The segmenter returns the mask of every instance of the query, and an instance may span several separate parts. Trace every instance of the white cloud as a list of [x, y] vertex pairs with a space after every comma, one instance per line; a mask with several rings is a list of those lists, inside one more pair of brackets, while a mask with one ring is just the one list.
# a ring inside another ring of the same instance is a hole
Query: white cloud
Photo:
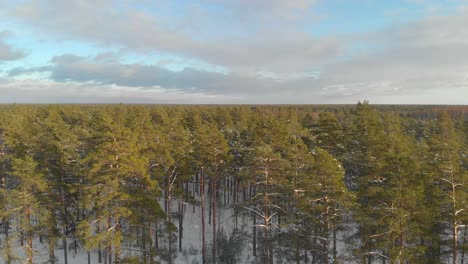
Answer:
[[8, 61], [17, 60], [22, 58], [26, 56], [26, 55], [23, 51], [15, 49], [13, 46], [5, 42], [5, 39], [12, 36], [13, 34], [12, 32], [8, 31], [0, 31], [0, 62], [4, 61]]
[[[66, 1], [56, 0], [29, 1], [19, 6], [13, 6], [4, 14], [21, 23], [34, 26], [39, 34], [46, 34], [52, 38], [89, 41], [101, 45], [115, 45], [139, 52], [161, 52], [200, 60], [213, 64], [232, 68], [278, 70], [294, 72], [299, 71], [335, 58], [341, 51], [340, 43], [334, 38], [317, 39], [297, 28], [298, 24], [280, 18], [288, 14], [302, 18], [312, 15], [308, 11], [315, 1], [306, 0], [292, 1], [267, 1], [263, 0], [249, 1], [229, 1], [207, 0], [205, 2], [216, 4], [229, 15], [234, 16], [229, 22], [223, 22], [224, 18], [216, 11], [203, 11], [199, 16], [189, 13], [191, 9], [181, 8], [179, 16], [166, 17], [162, 14], [136, 8], [137, 1], [86, 1], [70, 0]], [[188, 32], [183, 28], [196, 26], [200, 29], [195, 32]], [[154, 8], [165, 8], [164, 1]], [[260, 15], [268, 18], [268, 22], [262, 22]], [[184, 19], [185, 15], [191, 15], [190, 22]], [[205, 16], [212, 17], [214, 19], [206, 21]], [[257, 28], [258, 24], [264, 26]], [[243, 16], [249, 16], [244, 20]], [[242, 32], [240, 36], [237, 32]]]
[[131, 87], [115, 85], [103, 85], [87, 83], [69, 82], [61, 82], [45, 80], [38, 80], [28, 79], [22, 80], [0, 79], [0, 103], [118, 103], [122, 102], [127, 103], [216, 103], [230, 102], [236, 98], [227, 96], [201, 93], [187, 93], [180, 91], [173, 91], [158, 87], [147, 88], [139, 87]]

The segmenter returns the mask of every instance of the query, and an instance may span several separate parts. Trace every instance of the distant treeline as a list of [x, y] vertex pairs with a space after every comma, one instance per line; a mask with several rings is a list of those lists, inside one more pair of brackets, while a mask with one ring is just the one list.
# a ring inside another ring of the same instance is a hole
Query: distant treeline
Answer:
[[[246, 235], [238, 237], [253, 255], [255, 263], [271, 264], [279, 260], [292, 263], [468, 263], [468, 129], [467, 106], [370, 105], [366, 102], [355, 105], [213, 106], [92, 105], [0, 105], [0, 245], [4, 263], [16, 263], [19, 244], [24, 250], [22, 263], [35, 263], [35, 241], [48, 246], [48, 263], [57, 263], [57, 248], [63, 250], [63, 262], [68, 263], [68, 251], [71, 247], [84, 252], [97, 252], [100, 263], [172, 263], [183, 244], [183, 203], [201, 206], [200, 224], [203, 234], [200, 249], [203, 263], [235, 263], [241, 253], [238, 240], [226, 238], [216, 213], [222, 208], [233, 208], [236, 231], [238, 214], [249, 217], [251, 222]], [[141, 253], [131, 257], [124, 253], [130, 248]], [[347, 245], [345, 249], [338, 249], [338, 243]]]

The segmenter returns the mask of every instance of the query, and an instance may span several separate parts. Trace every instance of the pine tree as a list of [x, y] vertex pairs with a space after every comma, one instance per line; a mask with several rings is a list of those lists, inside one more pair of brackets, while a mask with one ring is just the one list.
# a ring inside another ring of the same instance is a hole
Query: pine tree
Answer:
[[[173, 255], [175, 252], [173, 249], [173, 233], [175, 229], [172, 218], [173, 216], [173, 207], [172, 202], [177, 197], [181, 203], [183, 199], [183, 190], [181, 190], [184, 182], [188, 180], [191, 174], [191, 159], [190, 132], [180, 125], [180, 117], [165, 117], [160, 120], [162, 126], [158, 127], [154, 133], [155, 140], [152, 144], [152, 162], [151, 166], [154, 173], [162, 175], [160, 183], [164, 183], [162, 187], [165, 193], [165, 208], [167, 225], [168, 239], [168, 252], [169, 250], [168, 262], [173, 264]], [[179, 225], [179, 243], [182, 243], [182, 226]], [[183, 216], [181, 211], [178, 212], [179, 224], [181, 221]]]
[[26, 242], [23, 247], [27, 258], [26, 263], [34, 264], [34, 257], [33, 240], [40, 229], [40, 225], [47, 213], [43, 208], [41, 202], [41, 196], [44, 193], [47, 186], [43, 174], [38, 170], [38, 166], [31, 156], [26, 156], [13, 159], [12, 164], [12, 175], [18, 183], [13, 187], [10, 193], [12, 199], [10, 200], [11, 206], [6, 212], [9, 218], [18, 217], [20, 224], [20, 229], [18, 230], [20, 233], [21, 239], [25, 238]]
[[346, 174], [345, 181], [349, 189], [356, 192], [356, 219], [358, 223], [359, 248], [358, 252], [363, 262], [371, 263], [374, 255], [378, 255], [381, 253], [376, 252], [377, 245], [374, 236], [381, 228], [374, 219], [373, 213], [378, 211], [373, 211], [373, 198], [371, 197], [374, 187], [373, 183], [381, 180], [381, 170], [383, 155], [385, 152], [385, 136], [383, 126], [382, 118], [375, 109], [366, 102], [358, 104], [351, 116], [351, 126], [347, 129], [350, 133], [347, 135], [348, 148], [345, 154], [343, 163]]
[[438, 117], [434, 127], [432, 136], [429, 141], [430, 151], [432, 155], [430, 162], [433, 168], [434, 178], [436, 186], [442, 200], [441, 207], [441, 211], [442, 221], [448, 224], [451, 230], [450, 235], [451, 239], [452, 263], [457, 263], [459, 251], [458, 247], [461, 228], [466, 225], [466, 216], [468, 208], [466, 203], [467, 197], [468, 173], [461, 165], [460, 153], [463, 140], [455, 129], [453, 122], [448, 113], [442, 112]]
[[274, 225], [273, 218], [281, 211], [286, 211], [279, 206], [281, 197], [282, 189], [286, 183], [284, 172], [284, 167], [286, 163], [278, 153], [274, 153], [272, 148], [268, 145], [264, 143], [256, 144], [252, 172], [255, 176], [255, 184], [258, 192], [249, 200], [244, 208], [250, 211], [258, 217], [260, 222], [256, 226], [260, 227], [263, 233], [262, 246], [262, 252], [261, 259], [263, 263], [268, 264], [273, 263], [273, 254], [272, 237]]
[[[78, 216], [79, 212], [76, 188], [80, 180], [80, 175], [78, 175], [78, 164], [79, 154], [77, 150], [79, 145], [78, 134], [78, 124], [74, 124], [74, 120], [61, 109], [57, 107], [48, 107], [43, 109], [37, 118], [41, 122], [34, 122], [35, 126], [37, 151], [36, 155], [40, 163], [40, 166], [48, 171], [49, 193], [49, 209], [52, 213], [51, 216], [49, 229], [54, 233], [59, 231], [62, 238], [62, 244], [64, 255], [64, 264], [68, 263], [68, 237], [74, 234], [76, 225], [75, 220]], [[55, 244], [53, 237], [50, 242]], [[58, 226], [60, 231], [55, 230]], [[56, 258], [52, 255], [51, 259]], [[68, 118], [73, 120], [64, 120]], [[55, 203], [52, 201], [59, 201]]]
[[424, 212], [424, 198], [423, 194], [424, 184], [422, 175], [417, 165], [418, 156], [416, 151], [417, 147], [415, 140], [403, 133], [402, 122], [396, 115], [385, 115], [386, 153], [382, 154], [382, 167], [378, 173], [379, 177], [375, 179], [370, 179], [365, 192], [361, 192], [361, 197], [366, 197], [367, 205], [360, 206], [361, 211], [357, 218], [369, 223], [374, 222], [371, 234], [362, 239], [372, 240], [376, 254], [381, 256], [384, 261], [388, 260], [393, 263], [399, 263], [414, 262], [421, 258], [421, 248], [418, 244], [422, 231]]
[[8, 183], [10, 182], [9, 172], [10, 162], [8, 154], [7, 156], [6, 130], [8, 126], [10, 116], [5, 109], [1, 109], [0, 114], [0, 178], [1, 182], [0, 199], [0, 221], [4, 238], [2, 249], [2, 254], [6, 264], [10, 264], [15, 258], [11, 245], [12, 239], [10, 235], [10, 229], [11, 215], [7, 212], [10, 212], [10, 203], [8, 198], [11, 197], [10, 190]]
[[[95, 117], [95, 132], [97, 136], [95, 140], [95, 149], [88, 155], [86, 159], [90, 166], [87, 182], [88, 185], [85, 190], [89, 208], [93, 213], [80, 223], [80, 227], [83, 237], [86, 238], [85, 246], [89, 249], [104, 247], [106, 252], [105, 259], [109, 263], [120, 262], [121, 248], [123, 237], [123, 231], [122, 224], [132, 215], [131, 205], [133, 194], [140, 194], [133, 188], [151, 188], [148, 166], [149, 162], [147, 158], [141, 155], [141, 147], [138, 143], [138, 133], [134, 133], [127, 125], [124, 114], [116, 112], [111, 116], [105, 113]], [[119, 109], [126, 111], [125, 107]]]
[[216, 252], [217, 248], [216, 241], [217, 226], [216, 222], [217, 216], [216, 212], [218, 196], [217, 196], [220, 180], [224, 177], [227, 170], [230, 158], [228, 144], [226, 139], [222, 133], [217, 127], [208, 124], [204, 124], [196, 130], [194, 154], [199, 167], [203, 170], [203, 177], [207, 174], [210, 178], [211, 201], [212, 217], [212, 252], [211, 257], [213, 261], [216, 261], [217, 256]]

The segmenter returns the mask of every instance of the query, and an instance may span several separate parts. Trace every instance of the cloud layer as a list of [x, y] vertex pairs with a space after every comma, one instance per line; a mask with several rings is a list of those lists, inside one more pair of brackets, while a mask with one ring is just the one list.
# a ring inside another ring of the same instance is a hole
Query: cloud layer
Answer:
[[[302, 70], [312, 64], [318, 64], [340, 53], [340, 46], [334, 38], [316, 39], [296, 28], [297, 24], [294, 17], [303, 16], [314, 1], [301, 0], [293, 3], [286, 1], [228, 1], [204, 0], [223, 11], [210, 12], [203, 10], [197, 15], [192, 13], [196, 6], [192, 5], [185, 6], [179, 10], [182, 16], [191, 16], [192, 20], [170, 17], [151, 11], [136, 8], [137, 1], [113, 1], [101, 0], [89, 2], [76, 0], [64, 1], [56, 0], [42, 1], [28, 1], [23, 5], [11, 7], [18, 21], [37, 26], [39, 32], [52, 33], [63, 39], [76, 39], [94, 42], [103, 45], [116, 45], [124, 48], [142, 52], [158, 51], [201, 60], [214, 64], [238, 68]], [[229, 28], [233, 34], [220, 34], [217, 29], [211, 27], [217, 23], [216, 18], [235, 21], [224, 25]], [[163, 1], [154, 8], [172, 8]], [[206, 21], [202, 16], [213, 16], [213, 20]], [[238, 19], [248, 20], [250, 24], [245, 24]], [[188, 31], [184, 28], [195, 28]], [[261, 26], [267, 22], [269, 26]]]
[[[64, 98], [99, 99], [107, 102], [149, 100], [169, 102], [190, 101], [191, 94], [200, 102], [263, 103], [352, 103], [362, 98], [381, 103], [467, 103], [468, 93], [468, 32], [468, 10], [455, 0], [456, 9], [448, 13], [431, 12], [420, 19], [402, 24], [392, 24], [378, 30], [348, 33], [314, 35], [312, 30], [326, 19], [326, 14], [319, 14], [316, 10], [319, 0], [275, 1], [260, 0], [246, 1], [203, 0], [196, 3], [186, 3], [177, 1], [143, 2], [130, 0], [112, 1], [108, 0], [82, 1], [37, 0], [27, 1], [20, 5], [3, 3], [4, 16], [25, 27], [34, 25], [33, 34], [48, 36], [52, 39], [90, 43], [111, 52], [86, 55], [67, 53], [57, 54], [39, 67], [22, 66], [10, 69], [0, 85], [1, 90], [18, 89], [20, 84], [29, 85], [37, 81], [44, 91], [65, 90], [54, 94]], [[137, 54], [141, 56], [168, 56], [177, 61], [191, 60], [209, 66], [201, 67], [184, 66], [176, 71], [163, 63], [149, 60], [129, 62], [124, 60], [125, 54]], [[8, 33], [0, 33], [0, 61], [21, 59], [25, 54], [4, 41]], [[430, 1], [410, 1], [416, 5], [427, 5], [429, 11]], [[73, 91], [81, 90], [80, 94], [73, 97]], [[38, 74], [48, 77], [31, 78]], [[110, 91], [119, 91], [117, 96]], [[61, 88], [70, 85], [70, 89]]]

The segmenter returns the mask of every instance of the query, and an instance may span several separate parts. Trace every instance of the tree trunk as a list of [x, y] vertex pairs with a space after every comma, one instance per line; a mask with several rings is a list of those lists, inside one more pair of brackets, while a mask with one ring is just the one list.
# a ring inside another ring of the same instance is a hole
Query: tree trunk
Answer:
[[[112, 244], [110, 243], [107, 248], [107, 256], [108, 254], [107, 260], [109, 264], [113, 263], [112, 262]], [[111, 227], [111, 217], [108, 217], [108, 224], [107, 229], [109, 230]]]
[[[65, 164], [63, 155], [61, 157], [61, 171], [60, 176], [61, 184], [60, 188], [61, 202], [63, 207], [62, 211], [63, 215], [62, 217], [63, 219], [62, 228], [63, 242], [64, 260], [64, 264], [68, 264], [68, 254], [67, 249], [68, 251], [67, 236], [68, 217], [67, 210], [67, 206], [65, 202], [65, 191], [64, 187], [65, 183], [64, 170], [63, 172], [64, 164]], [[63, 154], [63, 149], [62, 148], [62, 152]]]
[[251, 213], [253, 214], [253, 242], [252, 240], [253, 248], [253, 256], [256, 256], [256, 246], [257, 248], [256, 241], [256, 217], [255, 213]]
[[337, 260], [337, 232], [335, 227], [333, 227], [333, 258], [334, 264]]
[[452, 229], [453, 241], [453, 253], [452, 251], [453, 259], [453, 264], [457, 264], [457, 260], [458, 254], [457, 256], [458, 250], [458, 246], [457, 227], [458, 227], [456, 223], [454, 223], [454, 225]]
[[[315, 227], [314, 230], [313, 247], [314, 248], [316, 247], [317, 239], [316, 237], [317, 233], [317, 227]], [[316, 262], [316, 257], [317, 253], [315, 249], [313, 250], [312, 251], [312, 264], [315, 264]]]
[[120, 222], [120, 218], [117, 216], [115, 216], [115, 225], [116, 225], [115, 229], [115, 233], [117, 237], [117, 238], [114, 245], [114, 263], [120, 263], [121, 247], [121, 242], [120, 238], [118, 238], [120, 235], [121, 229]]
[[466, 241], [466, 237], [467, 225], [465, 225], [464, 229], [463, 238], [462, 247], [463, 249], [461, 255], [461, 264], [464, 264], [465, 252], [465, 248], [464, 248]]
[[178, 227], [179, 235], [179, 252], [182, 252], [182, 247], [183, 229], [183, 218], [184, 214], [183, 209], [183, 203], [182, 199], [183, 198], [179, 199], [179, 229]]
[[264, 246], [263, 251], [264, 263], [266, 264], [270, 264], [271, 262], [270, 250], [269, 223], [269, 211], [268, 207], [265, 207], [264, 211], [264, 215], [263, 224], [265, 225], [264, 230]]
[[323, 240], [322, 240], [324, 256], [324, 263], [327, 264], [329, 263], [329, 232], [330, 228], [329, 227], [330, 223], [329, 216], [329, 207], [328, 200], [325, 196], [325, 206], [324, 217], [325, 217], [324, 221]]
[[296, 243], [296, 251], [295, 253], [296, 257], [295, 255], [296, 260], [296, 264], [300, 264], [301, 257], [300, 256], [300, 247], [299, 243]]
[[[258, 255], [256, 253], [257, 243], [256, 245], [257, 240], [256, 219], [256, 214], [254, 213], [252, 213], [253, 217], [253, 256], [254, 256]], [[252, 197], [252, 189], [249, 183], [249, 187], [250, 193], [249, 191], [249, 196]], [[254, 194], [255, 196], [255, 186], [253, 189]], [[244, 201], [245, 199], [245, 191], [244, 193]], [[243, 189], [245, 190], [245, 186]]]
[[172, 187], [171, 178], [170, 174], [167, 178], [168, 184], [166, 193], [167, 219], [167, 225], [168, 245], [168, 263], [171, 264], [173, 263], [172, 258], [173, 253], [172, 244], [172, 232], [171, 228], [172, 220]]
[[204, 175], [203, 166], [201, 169], [201, 184], [200, 188], [201, 198], [201, 208], [202, 228], [202, 264], [206, 264], [206, 251], [205, 232], [205, 220], [204, 193]]
[[25, 218], [27, 225], [28, 228], [27, 233], [27, 248], [26, 252], [27, 258], [27, 262], [28, 264], [32, 264], [33, 262], [33, 240], [32, 236], [33, 236], [31, 224], [30, 210], [31, 209], [27, 208], [25, 210]]
[[55, 253], [56, 239], [54, 237], [50, 237], [49, 242], [49, 250], [48, 248], [49, 254], [49, 262], [52, 263], [56, 263]]
[[212, 216], [212, 244], [213, 242], [212, 249], [212, 260], [215, 264], [216, 256], [216, 242], [217, 244], [216, 237], [216, 212], [217, 200], [216, 196], [217, 192], [217, 182], [216, 178], [213, 178], [212, 181], [212, 205], [213, 209]]
[[212, 178], [211, 178], [208, 184], [208, 188], [209, 202], [209, 209], [208, 224], [211, 225], [212, 223], [211, 224], [212, 212], [212, 194], [213, 196], [212, 183], [213, 182]]
[[[192, 186], [193, 190], [192, 189], [193, 195], [194, 200], [197, 193], [198, 195], [198, 191], [196, 187], [198, 186], [196, 186], [197, 182], [197, 177], [195, 174], [194, 178], [194, 182], [193, 180]], [[195, 212], [195, 206], [196, 208], [195, 204], [197, 203], [193, 202], [193, 215]]]
[[158, 232], [158, 224], [156, 221], [155, 225], [154, 238], [154, 247], [156, 250], [159, 249], [159, 245]]
[[68, 247], [66, 233], [66, 228], [63, 226], [62, 225], [63, 239], [62, 237], [63, 241], [63, 247], [64, 259], [64, 263], [67, 264], [68, 262], [68, 255], [67, 251]]
[[458, 230], [457, 215], [456, 211], [457, 207], [456, 206], [457, 202], [456, 197], [456, 186], [453, 173], [451, 169], [450, 171], [451, 176], [452, 192], [452, 201], [453, 205], [452, 210], [452, 215], [453, 219], [452, 222], [453, 228], [452, 226], [453, 246], [453, 253], [452, 251], [453, 259], [453, 264], [457, 264], [458, 250]]
[[[101, 243], [99, 243], [98, 246], [98, 263], [102, 263], [102, 254]], [[97, 232], [99, 235], [100, 231], [100, 221], [98, 221], [97, 224]]]

